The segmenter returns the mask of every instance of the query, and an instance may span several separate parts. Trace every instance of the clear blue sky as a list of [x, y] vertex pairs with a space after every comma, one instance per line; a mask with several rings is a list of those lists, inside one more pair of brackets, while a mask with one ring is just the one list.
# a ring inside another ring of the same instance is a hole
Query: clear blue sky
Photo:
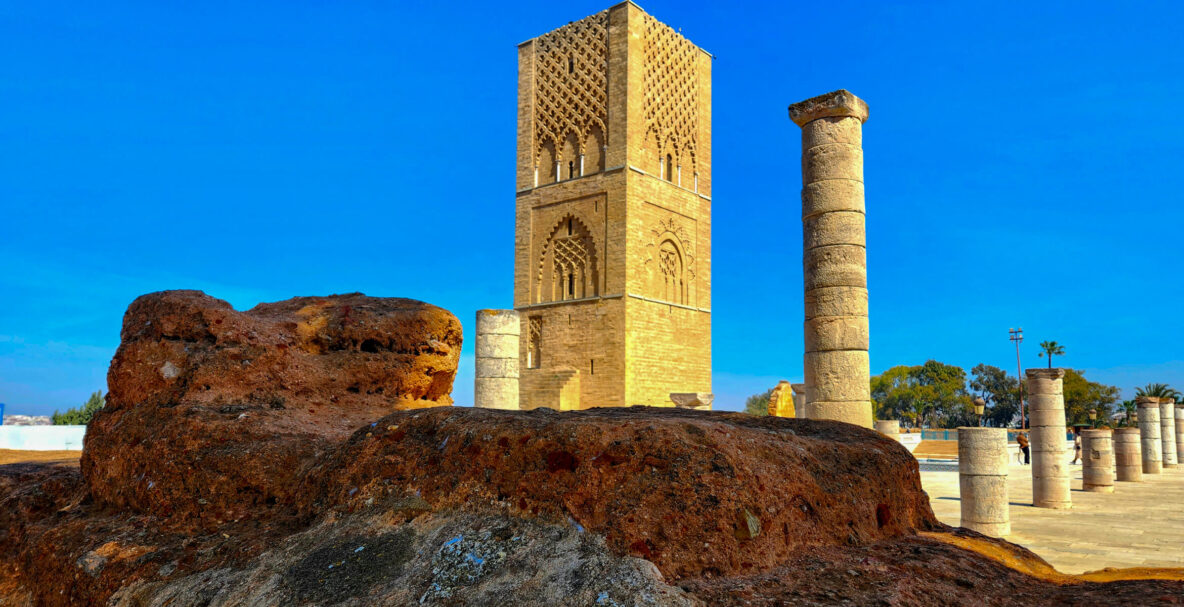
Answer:
[[[80, 404], [91, 390], [102, 389], [125, 307], [139, 293], [196, 287], [245, 309], [261, 301], [350, 291], [421, 299], [451, 309], [467, 327], [465, 353], [454, 393], [461, 405], [472, 401], [472, 321], [476, 308], [512, 305], [516, 43], [607, 7], [608, 2], [408, 3], [250, 2], [42, 2], [0, 3], [0, 399], [11, 413], [39, 414]], [[1042, 366], [1036, 343], [1053, 338], [1067, 347], [1064, 363], [1126, 390], [1153, 380], [1184, 386], [1181, 245], [1184, 126], [1178, 105], [1184, 96], [1184, 3], [793, 2], [741, 3], [654, 1], [641, 6], [714, 54], [713, 316], [715, 388], [721, 408], [739, 408], [745, 396], [802, 374], [799, 129], [787, 119], [787, 104], [838, 88], [848, 88], [871, 105], [865, 136], [873, 371], [933, 358], [968, 368], [980, 362], [1016, 369], [1007, 328], [1024, 326], [1024, 366]]]

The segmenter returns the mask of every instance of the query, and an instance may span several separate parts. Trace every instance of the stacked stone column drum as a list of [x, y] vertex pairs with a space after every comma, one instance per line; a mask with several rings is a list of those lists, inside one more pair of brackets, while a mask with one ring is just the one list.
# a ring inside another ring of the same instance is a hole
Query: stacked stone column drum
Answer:
[[1175, 406], [1175, 429], [1177, 460], [1184, 454], [1184, 403], [1177, 403]]
[[874, 420], [874, 429], [878, 432], [886, 436], [895, 440], [899, 440], [900, 429], [898, 420]]
[[476, 347], [474, 405], [478, 407], [515, 410], [519, 408], [519, 350], [521, 326], [519, 313], [513, 310], [484, 309], [476, 312]]
[[844, 89], [790, 105], [789, 116], [802, 130], [802, 174], [803, 264], [805, 299], [805, 346], [804, 365], [807, 417], [842, 421], [870, 428], [874, 422], [870, 398], [869, 338], [862, 138], [862, 126], [868, 116], [868, 104]]
[[1154, 397], [1136, 397], [1143, 467], [1143, 474], [1157, 474], [1162, 472], [1162, 453], [1163, 447], [1161, 434], [1160, 413], [1158, 398]]
[[1141, 445], [1140, 430], [1136, 428], [1120, 428], [1114, 431], [1113, 443], [1115, 458], [1115, 467], [1117, 480], [1121, 482], [1141, 482], [1143, 467], [1141, 452]]
[[1069, 458], [1066, 453], [1066, 422], [1062, 386], [1064, 369], [1027, 369], [1026, 382], [1029, 395], [1030, 435], [1033, 487], [1033, 506], [1040, 507], [1062, 509], [1071, 507]]
[[1159, 403], [1160, 413], [1161, 437], [1163, 446], [1162, 463], [1162, 468], [1177, 468], [1178, 458], [1175, 416], [1175, 403], [1174, 398], [1161, 398]]
[[961, 526], [989, 536], [1000, 537], [1010, 534], [1009, 507], [1007, 480], [1008, 465], [1007, 442], [1007, 430], [1002, 428], [977, 428], [959, 427], [958, 432], [958, 447], [961, 514]]
[[1112, 431], [1108, 429], [1089, 429], [1082, 432], [1083, 491], [1110, 493], [1114, 491], [1115, 465], [1112, 437]]
[[791, 385], [795, 406], [795, 418], [806, 418], [807, 401], [805, 394], [805, 383], [796, 383]]

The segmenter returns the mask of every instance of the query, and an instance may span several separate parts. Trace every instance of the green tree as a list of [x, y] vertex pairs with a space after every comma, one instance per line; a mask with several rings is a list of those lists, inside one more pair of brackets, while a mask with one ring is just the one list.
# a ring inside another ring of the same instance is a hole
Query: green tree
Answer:
[[745, 412], [751, 415], [758, 416], [768, 416], [768, 407], [771, 397], [773, 389], [772, 388], [762, 393], [750, 396], [746, 399], [745, 406]]
[[1039, 344], [1043, 351], [1037, 355], [1040, 357], [1048, 356], [1048, 368], [1052, 368], [1053, 357], [1056, 355], [1064, 355], [1065, 351], [1064, 347], [1055, 341], [1044, 341]]
[[980, 364], [971, 369], [972, 378], [969, 384], [970, 389], [980, 395], [988, 403], [983, 423], [991, 426], [1004, 427], [1019, 419], [1020, 409], [1019, 405], [1020, 387], [1019, 380], [1010, 376], [1000, 368], [984, 364]]
[[946, 427], [950, 424], [966, 424], [977, 421], [973, 414], [972, 405], [965, 388], [966, 375], [964, 370], [959, 367], [930, 360], [923, 365], [894, 367], [871, 379], [871, 394], [876, 407], [877, 415], [887, 418], [898, 416], [908, 420], [915, 426]]
[[92, 393], [86, 402], [80, 408], [70, 408], [62, 414], [55, 410], [51, 417], [53, 425], [86, 425], [97, 411], [105, 406], [105, 397], [100, 390]]
[[1153, 383], [1141, 388], [1136, 388], [1136, 396], [1164, 398], [1170, 398], [1180, 402], [1181, 400], [1181, 394], [1166, 384], [1158, 383]]
[[1120, 405], [1121, 410], [1126, 414], [1124, 416], [1117, 425], [1122, 427], [1131, 426], [1137, 409], [1136, 401], [1132, 400], [1124, 400]]
[[1066, 420], [1069, 426], [1077, 424], [1090, 424], [1088, 412], [1092, 409], [1096, 410], [1097, 418], [1104, 423], [1108, 422], [1116, 404], [1119, 400], [1120, 392], [1119, 388], [1098, 383], [1087, 380], [1082, 372], [1074, 369], [1066, 369], [1063, 381], [1063, 391], [1065, 406]]

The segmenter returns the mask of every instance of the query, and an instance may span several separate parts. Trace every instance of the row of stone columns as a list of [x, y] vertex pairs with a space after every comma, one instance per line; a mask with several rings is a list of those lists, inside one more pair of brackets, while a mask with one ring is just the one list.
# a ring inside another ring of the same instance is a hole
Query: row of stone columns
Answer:
[[[1147, 474], [1158, 473], [1164, 467], [1175, 467], [1181, 433], [1184, 429], [1184, 404], [1178, 410], [1174, 400], [1138, 397], [1138, 428], [1090, 429], [1082, 431], [1083, 491], [1113, 493], [1115, 481], [1138, 482]], [[1071, 507], [1070, 477], [1065, 450], [1067, 430], [1064, 406], [1062, 369], [1030, 369], [1025, 373], [1031, 414], [1030, 441], [1032, 452], [1033, 506], [1059, 509]], [[962, 526], [990, 535], [1006, 535], [1010, 529], [1007, 504], [1006, 477], [1007, 473], [1006, 430], [990, 428], [958, 428], [960, 485], [962, 505]]]

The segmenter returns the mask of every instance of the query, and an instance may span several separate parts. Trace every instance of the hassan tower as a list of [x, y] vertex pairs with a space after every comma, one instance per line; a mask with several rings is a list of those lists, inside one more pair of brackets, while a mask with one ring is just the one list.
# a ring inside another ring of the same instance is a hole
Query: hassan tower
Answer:
[[628, 1], [525, 42], [519, 46], [514, 309], [520, 313], [520, 408], [576, 409], [600, 406], [671, 405], [671, 392], [711, 392], [711, 56]]

